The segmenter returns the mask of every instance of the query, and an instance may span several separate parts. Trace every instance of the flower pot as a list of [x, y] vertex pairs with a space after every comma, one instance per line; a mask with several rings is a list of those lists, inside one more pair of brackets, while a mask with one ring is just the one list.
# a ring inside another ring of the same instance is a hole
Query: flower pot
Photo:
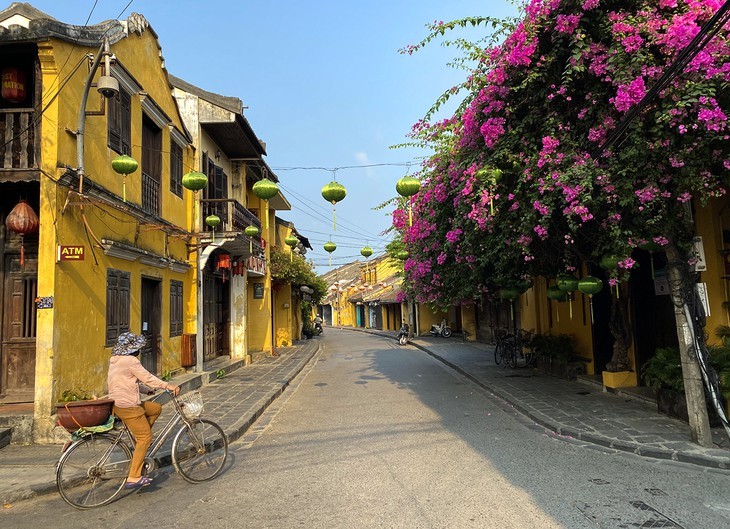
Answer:
[[57, 412], [58, 424], [63, 427], [72, 432], [82, 427], [89, 427], [104, 424], [108, 419], [112, 412], [112, 408], [114, 404], [114, 400], [110, 399], [98, 399], [94, 400], [75, 401], [57, 404]]

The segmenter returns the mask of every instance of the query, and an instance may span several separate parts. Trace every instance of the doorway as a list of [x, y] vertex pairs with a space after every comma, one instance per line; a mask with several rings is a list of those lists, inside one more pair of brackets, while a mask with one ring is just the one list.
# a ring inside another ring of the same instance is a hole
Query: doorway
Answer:
[[22, 267], [19, 255], [6, 255], [4, 262], [4, 273], [2, 305], [3, 310], [2, 325], [2, 342], [0, 352], [0, 397], [6, 402], [33, 402], [34, 395], [36, 338], [37, 259], [37, 255], [26, 255]]
[[141, 316], [142, 334], [147, 340], [140, 356], [140, 360], [142, 364], [149, 372], [158, 374], [159, 359], [161, 348], [161, 306], [162, 302], [161, 291], [161, 281], [157, 279], [147, 278], [142, 277], [141, 306]]

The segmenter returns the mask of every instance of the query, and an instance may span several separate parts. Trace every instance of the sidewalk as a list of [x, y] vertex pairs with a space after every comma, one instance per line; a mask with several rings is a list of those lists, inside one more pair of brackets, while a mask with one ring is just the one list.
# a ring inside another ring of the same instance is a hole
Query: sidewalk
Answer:
[[[508, 403], [520, 412], [555, 434], [614, 449], [652, 458], [680, 461], [708, 468], [730, 470], [730, 442], [723, 428], [713, 428], [714, 448], [703, 448], [691, 441], [691, 433], [688, 424], [660, 414], [646, 404], [623, 395], [604, 392], [601, 386], [591, 386], [542, 374], [533, 369], [512, 369], [494, 364], [492, 346], [476, 342], [463, 342], [458, 338], [449, 339], [421, 336], [413, 339], [410, 343], [451, 367], [474, 382]], [[367, 330], [374, 334], [386, 335], [395, 339], [396, 332]]]
[[[252, 364], [228, 373], [221, 379], [215, 379], [215, 372], [187, 375], [180, 384], [183, 392], [199, 387], [205, 404], [204, 416], [217, 422], [223, 429], [231, 442], [240, 438], [275, 399], [280, 396], [289, 384], [305, 367], [319, 351], [320, 341], [315, 339], [298, 342], [292, 347], [276, 349], [280, 356], [275, 357], [267, 356]], [[61, 454], [61, 445], [22, 445], [12, 444], [0, 449], [0, 504], [8, 504], [37, 495], [56, 491], [55, 478], [55, 465]], [[165, 425], [171, 411], [166, 405], [156, 425]], [[157, 453], [157, 459], [166, 458], [166, 453]]]

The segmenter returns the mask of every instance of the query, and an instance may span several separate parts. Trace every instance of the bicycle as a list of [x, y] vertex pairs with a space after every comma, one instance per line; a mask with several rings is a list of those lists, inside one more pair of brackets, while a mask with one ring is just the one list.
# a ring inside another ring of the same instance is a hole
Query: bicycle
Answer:
[[513, 337], [506, 329], [496, 329], [493, 331], [494, 353], [494, 360], [496, 365], [500, 364], [502, 360], [506, 360], [508, 348], [508, 341]]
[[[70, 505], [79, 509], [89, 509], [109, 504], [124, 490], [132, 455], [133, 436], [121, 420], [115, 419], [116, 433], [83, 433], [81, 438], [73, 442], [63, 453], [56, 466], [56, 484], [61, 497]], [[215, 478], [222, 470], [228, 455], [228, 441], [222, 428], [213, 421], [199, 417], [203, 407], [199, 392], [176, 397], [168, 391], [175, 409], [174, 415], [153, 439], [145, 459], [143, 474], [147, 474], [156, 469], [154, 457], [171, 434], [175, 434], [172, 442], [171, 455], [173, 465], [182, 478], [191, 483], [201, 483]]]
[[516, 334], [508, 337], [505, 348], [508, 351], [504, 354], [507, 360], [507, 365], [512, 368], [525, 368], [530, 366], [535, 362], [536, 354], [534, 347], [531, 344], [534, 332], [519, 329]]

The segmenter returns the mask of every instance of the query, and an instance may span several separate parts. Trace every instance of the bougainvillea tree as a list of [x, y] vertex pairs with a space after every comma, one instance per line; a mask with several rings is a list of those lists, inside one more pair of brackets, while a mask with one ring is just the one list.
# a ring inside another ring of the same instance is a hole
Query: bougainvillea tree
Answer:
[[[617, 144], [606, 150], [598, 149], [724, 3], [720, 0], [533, 0], [525, 4], [524, 16], [503, 42], [484, 51], [468, 82], [470, 93], [466, 106], [452, 118], [439, 123], [420, 122], [413, 128], [412, 137], [431, 146], [435, 152], [422, 169], [423, 189], [413, 200], [414, 221], [411, 227], [404, 226], [402, 211], [394, 212], [394, 220], [410, 250], [404, 273], [420, 301], [449, 302], [531, 276], [552, 277], [608, 255], [617, 256], [618, 266], [611, 279], [613, 285], [621, 283], [636, 264], [631, 255], [635, 247], [662, 247], [673, 265], [690, 263], [692, 228], [690, 210], [726, 193], [730, 171], [727, 86], [730, 79], [730, 46], [726, 30], [720, 31], [626, 128]], [[626, 367], [626, 338], [614, 349], [614, 367]], [[676, 273], [687, 277], [686, 265]], [[438, 22], [430, 29], [440, 32]]]

